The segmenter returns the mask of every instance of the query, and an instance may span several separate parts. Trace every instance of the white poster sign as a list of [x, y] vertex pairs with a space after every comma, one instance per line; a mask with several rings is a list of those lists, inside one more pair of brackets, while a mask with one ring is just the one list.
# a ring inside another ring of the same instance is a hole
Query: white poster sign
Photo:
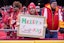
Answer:
[[20, 26], [19, 24], [18, 35], [19, 36], [23, 37], [21, 36], [26, 37], [41, 38], [45, 38], [45, 26], [44, 28], [45, 22], [45, 18], [40, 16], [20, 16], [19, 20]]

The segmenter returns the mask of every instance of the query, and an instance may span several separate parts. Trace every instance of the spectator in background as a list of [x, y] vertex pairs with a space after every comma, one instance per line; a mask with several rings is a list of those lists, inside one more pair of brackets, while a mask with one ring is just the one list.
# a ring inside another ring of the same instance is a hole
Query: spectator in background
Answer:
[[41, 14], [41, 10], [40, 6], [36, 6], [36, 13], [37, 11], [40, 16]]
[[[63, 19], [59, 22], [60, 30], [59, 30], [61, 34], [64, 34], [64, 8], [63, 6], [62, 13], [62, 18], [60, 19]], [[64, 38], [64, 35], [63, 36]]]
[[4, 25], [4, 28], [9, 29], [8, 26], [9, 25], [8, 22], [9, 19], [8, 12], [7, 12], [5, 7], [2, 7], [1, 9], [2, 19], [4, 23], [5, 27]]
[[[58, 38], [58, 31], [59, 23], [59, 18], [61, 22], [61, 19], [60, 19], [62, 16], [61, 15], [63, 15], [59, 12], [61, 12], [61, 8], [59, 11], [59, 8], [57, 6], [57, 1], [55, 0], [50, 0], [50, 4], [46, 4], [42, 11], [42, 16], [46, 17], [47, 30], [46, 31], [46, 38]], [[60, 17], [58, 16], [60, 15]]]
[[22, 11], [23, 14], [26, 14], [27, 12], [27, 7], [25, 6], [23, 6]]

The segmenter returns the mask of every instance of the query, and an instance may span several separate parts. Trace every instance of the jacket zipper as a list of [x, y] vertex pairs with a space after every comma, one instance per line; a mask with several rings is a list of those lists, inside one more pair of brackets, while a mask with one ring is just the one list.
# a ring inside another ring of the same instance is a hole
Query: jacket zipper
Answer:
[[52, 12], [52, 31], [54, 28], [54, 16]]

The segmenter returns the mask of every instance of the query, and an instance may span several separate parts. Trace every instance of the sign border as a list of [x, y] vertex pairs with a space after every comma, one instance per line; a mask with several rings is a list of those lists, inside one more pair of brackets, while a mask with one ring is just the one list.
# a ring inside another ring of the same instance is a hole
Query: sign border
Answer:
[[[19, 29], [20, 31], [19, 26], [21, 25], [19, 25], [17, 31], [17, 36], [24, 37], [26, 36], [27, 37], [39, 38], [45, 38], [45, 34], [43, 33], [42, 36], [30, 35], [19, 34]], [[46, 21], [45, 18], [45, 17], [37, 15], [20, 15], [18, 21], [19, 19], [19, 23], [20, 23], [20, 17], [24, 16], [25, 17], [33, 17], [40, 18], [44, 18], [44, 25]], [[46, 30], [45, 26], [44, 29], [45, 31], [42, 32], [45, 32], [46, 31]], [[43, 35], [44, 35], [44, 36], [43, 37]]]

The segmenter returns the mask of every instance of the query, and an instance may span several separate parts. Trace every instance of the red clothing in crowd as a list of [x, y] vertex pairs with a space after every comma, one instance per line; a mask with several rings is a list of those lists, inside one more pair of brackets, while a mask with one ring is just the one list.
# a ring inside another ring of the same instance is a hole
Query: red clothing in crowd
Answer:
[[8, 24], [9, 17], [8, 12], [4, 11], [1, 12], [3, 21], [5, 24]]
[[46, 17], [47, 28], [50, 30], [57, 30], [59, 26], [59, 10], [58, 6], [55, 10], [54, 15], [52, 12], [51, 8], [49, 4], [45, 5], [45, 9], [44, 7], [42, 11], [42, 16]]
[[4, 28], [4, 24], [2, 20], [0, 20], [0, 29], [3, 28]]
[[[7, 36], [5, 31], [2, 31], [0, 30], [0, 39], [6, 39]], [[5, 29], [4, 28], [4, 24], [2, 20], [0, 20], [0, 29]]]
[[20, 11], [16, 12], [12, 12], [11, 14], [10, 25], [12, 25], [13, 28], [15, 28], [18, 17], [18, 15], [22, 12]]

